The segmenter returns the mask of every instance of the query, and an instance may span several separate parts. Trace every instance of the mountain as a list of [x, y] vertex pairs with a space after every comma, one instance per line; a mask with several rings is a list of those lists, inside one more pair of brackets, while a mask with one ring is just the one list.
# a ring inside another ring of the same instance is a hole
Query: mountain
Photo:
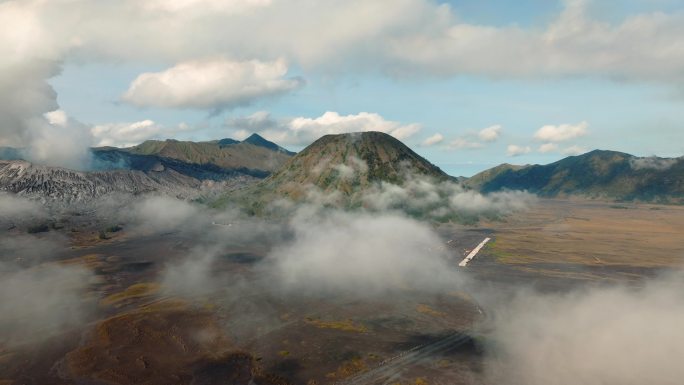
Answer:
[[91, 171], [82, 172], [56, 167], [38, 165], [22, 160], [22, 150], [13, 148], [0, 148], [0, 159], [11, 159], [7, 161], [0, 161], [0, 190], [41, 199], [64, 202], [82, 201], [113, 193], [127, 193], [136, 194], [154, 192], [183, 197], [196, 197], [209, 191], [225, 191], [244, 186], [264, 178], [287, 161], [293, 154], [255, 134], [244, 142], [226, 139], [209, 142], [185, 142], [173, 140], [159, 141], [148, 141], [130, 148], [99, 147], [91, 149], [92, 159]]
[[241, 142], [269, 149], [273, 151], [278, 152], [284, 153], [291, 156], [297, 153], [286, 150], [275, 143], [267, 140], [258, 134], [255, 133], [250, 136]]
[[581, 196], [600, 199], [629, 200], [670, 203], [684, 203], [684, 158], [637, 157], [629, 154], [612, 151], [596, 150], [582, 155], [569, 157], [547, 165], [512, 166], [504, 164], [471, 177], [465, 182], [468, 186], [484, 192], [491, 192], [505, 189], [526, 190], [547, 197]]
[[148, 140], [136, 146], [122, 149], [132, 154], [145, 155], [153, 155], [166, 158], [179, 160], [188, 163], [206, 165], [213, 165], [228, 169], [245, 169], [262, 171], [268, 173], [275, 171], [283, 165], [294, 153], [288, 151], [274, 143], [270, 142], [256, 134], [241, 142], [231, 139], [224, 139], [206, 142], [200, 142], [180, 141], [171, 139], [162, 141], [154, 140]]
[[[324, 193], [338, 192], [352, 201], [355, 195], [381, 182], [388, 182], [401, 185], [410, 177], [418, 175], [444, 180], [452, 178], [395, 138], [387, 134], [379, 132], [361, 132], [355, 133], [323, 136], [293, 157], [280, 169], [262, 181], [247, 188], [237, 200], [247, 200], [251, 206], [257, 209], [266, 202], [285, 197], [297, 201], [303, 199], [313, 186]], [[231, 198], [227, 198], [216, 203], [220, 205]]]
[[251, 176], [231, 171], [210, 172], [201, 169], [193, 171], [192, 166], [188, 165], [184, 168], [162, 162], [150, 163], [143, 166], [144, 170], [131, 170], [119, 169], [85, 172], [33, 164], [22, 160], [0, 161], [0, 190], [45, 201], [53, 201], [65, 203], [86, 201], [114, 193], [140, 194], [154, 192], [182, 198], [192, 198], [215, 189], [224, 191], [243, 186], [258, 179]]

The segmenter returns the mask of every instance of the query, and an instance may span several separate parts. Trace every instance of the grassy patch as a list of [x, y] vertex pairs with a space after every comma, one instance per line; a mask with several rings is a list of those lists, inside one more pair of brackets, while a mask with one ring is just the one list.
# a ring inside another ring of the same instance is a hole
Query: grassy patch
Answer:
[[359, 357], [355, 357], [351, 359], [344, 362], [333, 372], [326, 374], [326, 377], [330, 379], [343, 379], [362, 372], [367, 370], [368, 368], [365, 362]]
[[419, 304], [416, 306], [416, 310], [421, 313], [430, 315], [436, 317], [441, 317], [445, 316], [445, 313], [436, 310], [425, 304]]
[[140, 298], [148, 296], [155, 294], [159, 291], [160, 285], [157, 283], [140, 283], [129, 286], [128, 288], [121, 292], [113, 294], [102, 299], [101, 303], [104, 305], [115, 305], [126, 300], [131, 299]]
[[368, 331], [366, 327], [362, 325], [354, 323], [352, 320], [334, 321], [325, 321], [318, 319], [314, 319], [307, 317], [305, 320], [306, 323], [315, 327], [325, 329], [333, 329], [345, 331], [352, 332], [364, 333]]

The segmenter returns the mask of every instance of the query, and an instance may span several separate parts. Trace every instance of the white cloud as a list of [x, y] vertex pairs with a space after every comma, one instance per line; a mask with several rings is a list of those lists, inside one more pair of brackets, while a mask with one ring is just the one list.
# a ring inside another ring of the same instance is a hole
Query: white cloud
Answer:
[[501, 125], [495, 125], [482, 129], [478, 134], [479, 139], [486, 142], [495, 142], [499, 137], [501, 133], [502, 127]]
[[150, 139], [164, 139], [164, 136], [170, 136], [182, 132], [186, 132], [195, 129], [185, 123], [181, 123], [175, 126], [163, 126], [151, 120], [148, 119], [140, 121], [134, 122], [108, 123], [95, 125], [90, 128], [91, 134], [95, 140], [95, 146], [104, 146], [127, 147], [139, 144], [144, 141]]
[[522, 291], [506, 301], [503, 306], [496, 306], [488, 316], [493, 320], [491, 338], [496, 344], [489, 350], [485, 360], [484, 371], [488, 377], [487, 383], [500, 384], [555, 385], [588, 384], [620, 384], [631, 385], [647, 383], [661, 385], [678, 383], [684, 374], [681, 358], [684, 354], [684, 334], [680, 332], [684, 319], [683, 279], [680, 273], [666, 278], [644, 279], [636, 288], [613, 285], [597, 285], [559, 294], [546, 293], [542, 294], [529, 290]]
[[577, 145], [573, 145], [562, 150], [563, 155], [579, 155], [587, 152], [588, 150], [585, 148]]
[[442, 134], [438, 133], [435, 134], [425, 139], [422, 143], [423, 146], [431, 146], [442, 142], [444, 138]]
[[[0, 142], [4, 145], [28, 146], [33, 130], [27, 122], [59, 108], [55, 92], [47, 81], [59, 73], [61, 66], [76, 61], [80, 63], [104, 62], [163, 65], [191, 63], [195, 59], [227, 55], [245, 62], [283, 58], [303, 70], [331, 74], [365, 71], [386, 73], [395, 76], [444, 76], [467, 75], [512, 78], [591, 76], [630, 81], [656, 82], [681, 88], [684, 83], [684, 47], [679, 43], [684, 35], [684, 12], [636, 14], [610, 22], [599, 20], [587, 12], [585, 1], [567, 2], [563, 11], [545, 27], [498, 26], [466, 23], [448, 5], [426, 0], [391, 1], [337, 0], [322, 1], [198, 0], [124, 0], [117, 2], [78, 0], [0, 0], [0, 103]], [[225, 79], [214, 78], [218, 84], [188, 83], [179, 75], [193, 73], [173, 67], [167, 71], [142, 77], [133, 102], [146, 105], [210, 108], [227, 107], [247, 103], [257, 97], [290, 91], [298, 81], [277, 75], [253, 92], [242, 88], [226, 90]], [[165, 73], [174, 80], [171, 84], [154, 84], [143, 80], [161, 79]], [[155, 89], [165, 91], [158, 100], [150, 93]]]
[[144, 120], [131, 123], [115, 123], [96, 125], [91, 128], [91, 132], [97, 141], [96, 146], [129, 146], [137, 144], [156, 135], [161, 131], [161, 127], [151, 120]]
[[421, 126], [417, 124], [411, 124], [403, 125], [398, 122], [388, 120], [376, 113], [361, 112], [357, 114], [341, 115], [336, 112], [328, 111], [319, 117], [313, 118], [299, 117], [288, 119], [275, 120], [267, 113], [261, 112], [245, 117], [229, 119], [226, 123], [230, 128], [237, 129], [236, 133], [257, 132], [266, 138], [280, 144], [303, 145], [309, 144], [323, 135], [357, 132], [378, 131], [389, 134], [400, 140], [409, 138], [420, 130]]
[[541, 141], [550, 142], [560, 142], [584, 136], [587, 134], [588, 123], [584, 121], [577, 124], [546, 125], [541, 127], [534, 135], [534, 138]]
[[524, 146], [514, 145], [512, 144], [507, 146], [507, 155], [510, 156], [518, 156], [526, 154], [530, 152], [531, 152], [531, 148], [528, 146]]
[[242, 13], [254, 8], [267, 6], [271, 4], [271, 0], [147, 0], [142, 2], [144, 7], [150, 11], [183, 12], [200, 9], [226, 13]]
[[451, 149], [475, 149], [483, 147], [484, 146], [480, 143], [467, 140], [469, 139], [461, 138], [457, 138], [449, 142], [448, 147]]
[[225, 109], [249, 104], [259, 99], [282, 94], [295, 90], [303, 85], [303, 80], [298, 78], [284, 78], [289, 68], [283, 59], [270, 62], [264, 62], [256, 60], [244, 61], [235, 61], [221, 58], [182, 62], [169, 69], [159, 72], [141, 74], [134, 80], [122, 98], [125, 101], [138, 106], [155, 106], [173, 108]]
[[545, 143], [541, 145], [540, 144], [538, 151], [542, 153], [547, 153], [556, 151], [558, 149], [558, 145], [554, 143]]
[[44, 116], [51, 125], [63, 127], [67, 125], [68, 121], [68, 117], [65, 111], [59, 109], [49, 112], [45, 113]]
[[684, 160], [684, 158], [661, 158], [654, 156], [649, 157], [637, 158], [630, 159], [630, 166], [635, 170], [658, 170], [660, 171], [668, 169], [679, 162], [679, 161]]

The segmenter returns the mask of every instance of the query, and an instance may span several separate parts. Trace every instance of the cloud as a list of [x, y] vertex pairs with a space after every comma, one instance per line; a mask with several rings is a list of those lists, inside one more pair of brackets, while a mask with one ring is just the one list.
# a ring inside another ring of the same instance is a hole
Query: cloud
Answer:
[[299, 78], [284, 78], [289, 68], [283, 59], [267, 62], [255, 60], [237, 61], [220, 58], [221, 59], [208, 59], [183, 62], [161, 72], [140, 74], [121, 98], [125, 101], [138, 106], [153, 106], [171, 108], [192, 108], [218, 110], [228, 109], [240, 106], [248, 105], [259, 99], [283, 94], [294, 90], [303, 86], [303, 80]]
[[514, 145], [512, 144], [507, 146], [507, 155], [510, 156], [518, 156], [526, 154], [530, 152], [531, 152], [531, 148], [528, 146], [524, 146]]
[[451, 149], [473, 149], [482, 148], [483, 146], [481, 143], [468, 140], [469, 139], [461, 138], [456, 138], [448, 143], [448, 147]]
[[554, 143], [545, 143], [541, 145], [540, 145], [538, 149], [539, 152], [544, 153], [554, 152], [558, 150], [558, 145]]
[[[83, 323], [91, 309], [83, 296], [94, 278], [93, 274], [82, 268], [53, 265], [44, 265], [11, 272], [5, 272], [0, 275], [0, 343], [11, 346], [37, 343], [48, 337], [65, 330], [77, 327]], [[2, 265], [2, 270], [7, 269]]]
[[441, 143], [444, 139], [443, 135], [439, 133], [437, 133], [425, 139], [422, 143], [423, 146], [433, 146], [433, 145]]
[[479, 131], [478, 136], [480, 140], [487, 142], [495, 142], [499, 137], [501, 133], [502, 127], [501, 125], [494, 125], [483, 129]]
[[268, 139], [280, 144], [301, 145], [307, 145], [324, 135], [368, 131], [380, 131], [391, 135], [398, 139], [403, 140], [412, 136], [420, 130], [421, 126], [417, 124], [403, 125], [397, 122], [387, 120], [380, 115], [375, 113], [361, 112], [357, 114], [341, 115], [336, 112], [329, 111], [316, 118], [299, 117], [287, 119], [275, 120], [267, 112], [259, 112], [246, 117], [234, 118], [227, 120], [226, 125], [231, 128], [236, 129], [241, 133], [256, 132]]
[[585, 148], [580, 146], [575, 145], [566, 148], [561, 151], [565, 155], [569, 155], [573, 156], [576, 155], [580, 155], [589, 151]]
[[534, 135], [535, 139], [546, 142], [560, 142], [584, 136], [587, 134], [588, 122], [581, 122], [576, 124], [546, 125], [540, 128]]
[[45, 215], [44, 208], [38, 203], [12, 194], [4, 193], [0, 193], [0, 221], [4, 222], [5, 221], [11, 222], [19, 220], [24, 220], [33, 217], [41, 217]]
[[424, 177], [407, 175], [405, 183], [401, 186], [391, 183], [383, 182], [371, 188], [363, 194], [360, 199], [366, 211], [375, 212], [399, 211], [414, 217], [439, 221], [474, 222], [483, 217], [491, 219], [497, 219], [525, 209], [535, 201], [536, 197], [531, 194], [520, 191], [509, 191], [486, 194], [464, 189], [460, 185], [450, 181], [437, 181]]
[[365, 296], [400, 290], [429, 290], [440, 292], [446, 287], [458, 285], [459, 278], [453, 266], [449, 266], [448, 255], [439, 236], [432, 231], [429, 226], [403, 216], [390, 214], [374, 215], [335, 212], [313, 217], [295, 218], [291, 224], [295, 235], [291, 241], [277, 247], [269, 254], [275, 276], [284, 288], [295, 291], [330, 291], [361, 294]]
[[606, 384], [674, 384], [684, 375], [680, 357], [684, 356], [684, 336], [681, 332], [681, 326], [684, 322], [684, 288], [681, 273], [674, 276], [649, 280], [642, 288], [613, 287], [588, 289], [562, 294], [541, 294], [525, 290], [495, 309], [489, 314], [493, 321], [491, 338], [492, 344], [487, 355], [485, 370], [491, 383], [540, 385], [545, 384], [569, 385], [579, 383], [591, 385]]
[[127, 147], [139, 144], [145, 140], [159, 138], [163, 135], [171, 135], [192, 130], [193, 128], [184, 123], [171, 127], [161, 125], [151, 120], [148, 119], [130, 123], [109, 123], [94, 125], [89, 129], [95, 141], [95, 146], [104, 146]]
[[637, 170], [658, 170], [660, 171], [668, 169], [679, 162], [683, 158], [661, 158], [653, 156], [652, 157], [634, 158], [630, 159], [630, 165], [632, 169]]
[[53, 166], [63, 167], [76, 170], [87, 170], [91, 167], [92, 158], [89, 148], [92, 143], [90, 133], [87, 126], [68, 117], [64, 111], [56, 110], [47, 113], [42, 117], [28, 119], [25, 123], [28, 134], [28, 147], [24, 149], [24, 155], [30, 162]]
[[0, 262], [0, 345], [14, 347], [41, 343], [47, 338], [68, 330], [75, 330], [82, 325], [95, 310], [95, 306], [87, 295], [91, 284], [98, 280], [93, 273], [80, 266], [64, 266], [50, 261], [54, 258], [55, 251], [65, 248], [65, 240], [50, 233], [40, 237], [16, 234], [12, 236], [0, 237], [0, 254], [3, 258]]
[[186, 12], [200, 9], [223, 13], [236, 14], [245, 12], [255, 8], [267, 6], [271, 4], [271, 0], [146, 0], [143, 4], [144, 7], [153, 12], [159, 11], [163, 11], [171, 13], [182, 12]]

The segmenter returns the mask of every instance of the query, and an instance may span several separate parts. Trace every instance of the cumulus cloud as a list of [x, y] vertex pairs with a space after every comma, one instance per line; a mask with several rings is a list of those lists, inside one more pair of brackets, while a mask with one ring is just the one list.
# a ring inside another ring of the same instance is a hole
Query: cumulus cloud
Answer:
[[272, 118], [269, 113], [259, 112], [247, 117], [229, 119], [226, 123], [228, 127], [239, 130], [239, 132], [256, 132], [268, 139], [281, 144], [302, 145], [309, 144], [323, 135], [347, 133], [365, 131], [380, 131], [391, 135], [401, 140], [411, 137], [421, 129], [421, 125], [415, 124], [402, 125], [398, 122], [387, 120], [379, 114], [364, 112], [348, 115], [341, 115], [336, 112], [328, 111], [319, 117], [313, 118], [300, 117], [277, 120]]
[[544, 153], [554, 152], [558, 150], [558, 145], [554, 143], [545, 143], [541, 145], [540, 145], [538, 149], [539, 152]]
[[457, 138], [453, 140], [448, 143], [448, 147], [451, 149], [473, 149], [482, 148], [483, 146], [481, 143], [469, 140], [461, 137], [462, 138]]
[[577, 124], [546, 125], [541, 127], [534, 135], [535, 139], [546, 142], [560, 142], [584, 136], [587, 134], [588, 122], [581, 122]]
[[487, 142], [495, 142], [499, 137], [501, 133], [502, 127], [501, 125], [494, 125], [483, 129], [479, 131], [478, 136], [480, 140]]
[[232, 14], [246, 12], [254, 8], [271, 5], [271, 0], [147, 0], [142, 4], [145, 8], [151, 11], [163, 11], [171, 13], [192, 11], [196, 11], [201, 8], [215, 12], [227, 13]]
[[573, 156], [576, 155], [580, 155], [589, 151], [585, 148], [577, 145], [574, 145], [563, 149], [562, 152], [565, 155], [569, 155]]
[[192, 130], [193, 128], [185, 123], [181, 123], [175, 126], [170, 127], [159, 124], [151, 120], [148, 119], [130, 123], [109, 123], [94, 125], [89, 129], [94, 139], [94, 145], [99, 146], [104, 146], [127, 147], [135, 145], [149, 139], [161, 139], [162, 135], [171, 135]]
[[579, 383], [592, 385], [605, 384], [675, 384], [684, 376], [680, 357], [684, 356], [684, 336], [681, 332], [681, 326], [684, 321], [684, 287], [681, 273], [670, 277], [648, 281], [641, 289], [621, 287], [597, 288], [562, 294], [541, 294], [529, 291], [521, 292], [513, 299], [493, 310], [491, 316], [494, 320], [491, 337], [493, 345], [489, 352], [486, 369], [492, 383], [541, 385], [546, 384], [570, 385]]
[[[75, 55], [92, 57], [188, 59], [229, 52], [239, 57], [285, 57], [306, 68], [323, 68], [337, 71], [362, 68], [396, 73], [443, 75], [469, 74], [510, 77], [596, 75], [619, 79], [681, 82], [684, 51], [675, 43], [684, 32], [681, 12], [634, 14], [611, 23], [592, 17], [585, 1], [568, 1], [561, 12], [544, 27], [532, 27], [484, 25], [464, 22], [450, 6], [422, 0], [411, 0], [390, 6], [386, 2], [342, 1], [313, 2], [295, 0], [286, 4], [273, 1], [205, 1], [189, 0], [166, 2], [128, 0], [118, 7], [78, 0], [53, 5], [35, 1], [20, 2], [25, 13], [16, 18], [18, 24], [34, 22], [38, 27], [51, 32], [60, 43], [56, 46], [73, 45], [79, 48]], [[79, 23], [57, 23], [44, 17], [51, 14], [78, 19]], [[261, 26], [247, 36], [242, 32], [254, 25]], [[349, 28], [350, 20], [354, 21], [355, 28]], [[298, 20], [295, 29], [291, 20]], [[127, 28], [118, 28], [125, 23]]]
[[660, 171], [668, 169], [679, 162], [683, 158], [661, 158], [653, 156], [652, 157], [634, 158], [630, 159], [630, 166], [635, 170], [658, 170]]
[[531, 148], [528, 146], [521, 146], [512, 144], [507, 146], [507, 155], [510, 156], [518, 156], [526, 154], [531, 152]]
[[433, 145], [441, 143], [444, 139], [443, 135], [439, 133], [437, 133], [425, 139], [422, 143], [423, 146], [433, 146]]
[[[47, 127], [32, 128], [30, 121], [58, 108], [56, 93], [46, 80], [58, 74], [63, 63], [116, 62], [172, 66], [167, 70], [140, 76], [130, 89], [129, 101], [140, 104], [217, 109], [248, 103], [258, 97], [286, 92], [301, 85], [300, 80], [284, 78], [286, 66], [266, 60], [281, 57], [303, 69], [331, 73], [354, 71], [378, 71], [395, 75], [474, 75], [521, 78], [540, 76], [600, 76], [612, 79], [655, 82], [680, 87], [684, 82], [684, 49], [677, 43], [684, 34], [684, 16], [681, 12], [633, 14], [611, 23], [592, 17], [585, 1], [567, 2], [560, 14], [545, 27], [479, 25], [465, 22], [448, 5], [422, 0], [411, 0], [398, 3], [335, 0], [324, 2], [296, 0], [285, 3], [265, 0], [200, 1], [196, 0], [152, 1], [126, 0], [119, 2], [13, 0], [0, 2], [0, 90], [0, 144], [28, 148], [35, 129], [40, 139], [53, 140], [52, 136], [40, 134]], [[228, 66], [215, 58], [229, 54], [247, 76], [238, 81], [234, 74], [220, 77]], [[213, 81], [190, 81], [198, 68], [206, 69]], [[260, 63], [268, 70], [256, 71], [257, 66], [244, 63]], [[70, 133], [56, 125], [50, 125], [52, 131]], [[228, 90], [226, 84], [233, 84], [237, 88]], [[153, 90], [165, 91], [157, 96]]]
[[130, 123], [115, 123], [95, 125], [91, 129], [92, 134], [97, 139], [96, 146], [127, 146], [137, 144], [158, 134], [161, 127], [151, 120], [146, 120]]
[[121, 99], [137, 106], [154, 106], [172, 108], [193, 108], [219, 110], [247, 105], [259, 99], [283, 94], [295, 90], [303, 85], [303, 80], [299, 78], [284, 78], [289, 68], [283, 59], [267, 62], [255, 60], [240, 61], [219, 58], [183, 62], [161, 72], [140, 74], [132, 83]]

